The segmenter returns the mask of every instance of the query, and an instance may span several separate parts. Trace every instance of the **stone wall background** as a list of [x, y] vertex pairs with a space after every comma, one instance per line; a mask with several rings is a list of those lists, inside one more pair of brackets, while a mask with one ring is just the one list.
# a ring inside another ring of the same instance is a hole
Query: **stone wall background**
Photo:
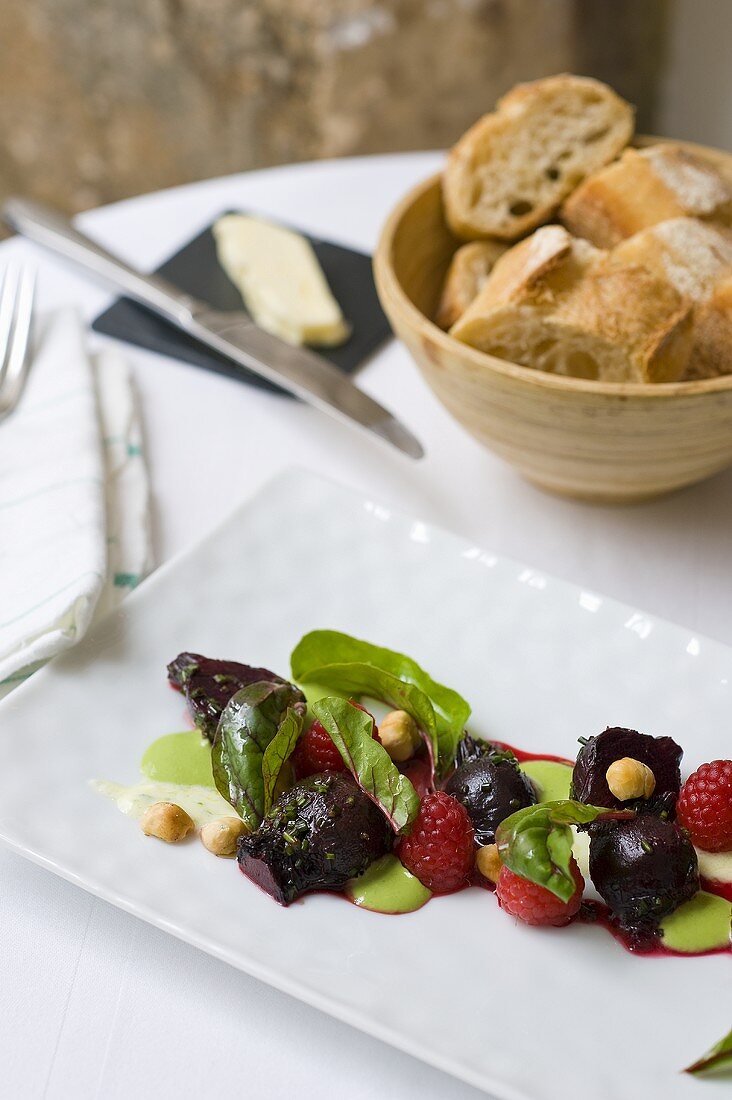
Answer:
[[0, 0], [0, 199], [11, 193], [30, 195], [73, 211], [182, 182], [279, 163], [341, 155], [447, 146], [516, 81], [568, 70], [602, 77], [638, 106], [639, 128], [652, 130], [657, 113], [657, 92], [663, 71], [671, 0]]

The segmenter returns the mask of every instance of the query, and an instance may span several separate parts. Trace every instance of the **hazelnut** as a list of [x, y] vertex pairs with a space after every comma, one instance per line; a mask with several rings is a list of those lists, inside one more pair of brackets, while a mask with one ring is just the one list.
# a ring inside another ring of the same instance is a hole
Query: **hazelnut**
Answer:
[[392, 760], [396, 762], [405, 762], [413, 756], [420, 743], [420, 737], [415, 721], [406, 711], [396, 710], [387, 714], [379, 724], [379, 740]]
[[654, 792], [656, 784], [655, 777], [652, 770], [639, 760], [630, 757], [626, 757], [614, 761], [606, 771], [606, 781], [611, 792], [620, 802], [638, 798], [648, 799]]
[[494, 843], [478, 848], [476, 855], [476, 866], [481, 875], [493, 883], [497, 883], [502, 865], [497, 845]]
[[156, 837], [168, 843], [174, 843], [179, 842], [195, 830], [195, 823], [187, 812], [181, 807], [174, 803], [161, 801], [150, 806], [140, 818], [140, 825], [145, 835]]
[[201, 840], [207, 850], [220, 857], [233, 857], [236, 853], [237, 844], [240, 837], [247, 831], [243, 822], [237, 817], [229, 816], [209, 822], [202, 827], [200, 833]]

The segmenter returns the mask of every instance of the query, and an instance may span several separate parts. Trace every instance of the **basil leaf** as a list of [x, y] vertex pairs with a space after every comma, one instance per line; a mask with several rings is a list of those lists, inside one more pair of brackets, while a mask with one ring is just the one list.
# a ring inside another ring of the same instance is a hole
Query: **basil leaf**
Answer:
[[275, 788], [281, 772], [293, 751], [303, 727], [304, 717], [302, 713], [290, 708], [286, 713], [274, 736], [265, 749], [262, 760], [262, 773], [264, 798], [263, 813], [265, 816], [273, 804]]
[[[314, 680], [333, 686], [342, 686], [345, 680], [343, 666], [355, 664], [372, 670], [371, 684], [364, 684], [365, 675], [362, 670], [358, 676], [363, 687], [348, 689], [373, 695], [392, 705], [408, 711], [432, 742], [435, 761], [441, 774], [446, 773], [453, 765], [455, 752], [470, 714], [471, 707], [457, 692], [435, 681], [412, 659], [400, 653], [352, 637], [346, 634], [329, 630], [317, 630], [304, 636], [293, 651], [291, 659], [293, 678], [305, 682]], [[375, 672], [380, 672], [415, 688], [430, 701], [434, 717], [434, 735], [430, 724], [422, 726], [422, 719], [407, 706], [392, 696], [381, 694], [385, 685], [379, 685]], [[339, 670], [331, 675], [340, 679], [340, 684], [330, 683], [329, 677], [334, 666]]]
[[529, 806], [514, 813], [501, 822], [496, 832], [496, 842], [502, 862], [518, 875], [549, 890], [563, 901], [569, 901], [575, 890], [575, 882], [570, 869], [573, 839], [570, 825], [586, 825], [602, 817], [627, 817], [633, 814], [596, 807], [570, 800], [562, 800]]
[[418, 815], [420, 800], [409, 779], [400, 773], [381, 744], [373, 738], [374, 719], [345, 700], [331, 696], [317, 701], [312, 706], [312, 711], [327, 731], [340, 753], [344, 762], [363, 791], [381, 808], [395, 831], [402, 834]]
[[302, 693], [293, 684], [262, 681], [250, 685], [237, 692], [225, 706], [218, 724], [212, 749], [212, 768], [215, 785], [224, 798], [230, 802], [251, 829], [257, 829], [264, 814], [265, 800], [265, 783], [263, 775], [263, 760], [266, 750], [290, 711], [302, 722], [305, 714], [305, 702]]
[[732, 1070], [732, 1029], [724, 1038], [693, 1064], [685, 1068], [684, 1072], [694, 1075], [715, 1070]]

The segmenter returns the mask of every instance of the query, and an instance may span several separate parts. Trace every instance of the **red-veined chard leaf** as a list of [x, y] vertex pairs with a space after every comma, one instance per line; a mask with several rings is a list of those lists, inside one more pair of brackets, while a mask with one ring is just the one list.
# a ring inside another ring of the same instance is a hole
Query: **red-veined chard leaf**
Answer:
[[[288, 744], [292, 735], [292, 724], [297, 725], [299, 734], [305, 715], [305, 701], [301, 691], [292, 684], [261, 681], [248, 686], [237, 692], [226, 705], [220, 718], [212, 748], [212, 772], [217, 789], [232, 805], [251, 829], [257, 829], [265, 812], [265, 783], [263, 765], [266, 751], [282, 726], [287, 722], [285, 733]], [[276, 761], [273, 754], [268, 766], [274, 766]]]
[[396, 833], [404, 833], [415, 819], [419, 810], [419, 798], [410, 781], [400, 773], [381, 744], [373, 738], [374, 723], [372, 717], [342, 698], [331, 697], [317, 700], [312, 706], [312, 711], [327, 731], [339, 751], [344, 762], [361, 788], [382, 810]]
[[573, 837], [570, 825], [586, 825], [602, 817], [633, 817], [631, 812], [614, 811], [569, 800], [560, 800], [526, 807], [505, 818], [496, 831], [496, 842], [502, 862], [518, 875], [549, 890], [563, 901], [568, 902], [575, 891], [576, 885], [570, 869]]
[[303, 716], [299, 713], [292, 709], [288, 709], [274, 736], [265, 749], [262, 760], [262, 772], [264, 795], [264, 815], [268, 813], [274, 801], [274, 792], [282, 770], [293, 751], [303, 727]]
[[728, 1034], [699, 1059], [685, 1069], [684, 1072], [694, 1075], [715, 1071], [732, 1071], [732, 1029]]
[[293, 677], [300, 682], [316, 682], [335, 688], [370, 695], [411, 714], [430, 743], [434, 762], [441, 775], [452, 768], [456, 749], [470, 714], [470, 706], [457, 692], [435, 681], [412, 659], [402, 654], [332, 630], [316, 630], [304, 636], [293, 651], [291, 659]]
[[317, 670], [318, 675], [322, 672], [326, 677], [329, 690], [342, 692], [348, 695], [367, 695], [387, 703], [394, 708], [406, 711], [414, 718], [428, 752], [431, 770], [433, 777], [439, 750], [436, 719], [433, 707], [426, 695], [419, 689], [378, 668], [358, 662], [352, 662], [345, 664], [328, 666]]

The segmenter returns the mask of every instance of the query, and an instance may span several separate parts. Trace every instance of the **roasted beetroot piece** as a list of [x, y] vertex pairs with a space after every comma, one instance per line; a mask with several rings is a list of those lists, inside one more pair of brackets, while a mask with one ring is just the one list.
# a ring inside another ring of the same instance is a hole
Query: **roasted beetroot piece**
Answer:
[[[654, 814], [673, 818], [681, 783], [679, 766], [684, 750], [669, 736], [655, 737], [624, 728], [607, 728], [603, 733], [588, 739], [579, 752], [574, 766], [570, 797], [578, 801], [601, 807], [631, 809], [640, 814]], [[655, 789], [649, 798], [639, 798], [622, 801], [611, 792], [605, 775], [610, 765], [624, 758], [631, 758], [639, 761], [651, 770], [655, 779]]]
[[674, 823], [648, 814], [625, 821], [599, 821], [590, 826], [589, 870], [594, 886], [607, 904], [619, 926], [639, 943], [655, 933], [660, 921], [697, 892], [699, 885], [697, 856], [693, 846], [685, 835]]
[[301, 781], [282, 795], [255, 833], [241, 838], [238, 849], [238, 860], [241, 871], [281, 904], [287, 905], [305, 892], [316, 889], [341, 889], [349, 879], [361, 875], [373, 861], [390, 849], [393, 835], [384, 814], [363, 792], [348, 773], [326, 772]]
[[494, 842], [496, 829], [503, 820], [515, 811], [536, 803], [536, 794], [530, 781], [519, 768], [517, 760], [511, 752], [493, 750], [471, 759], [457, 768], [445, 786], [445, 791], [462, 803], [471, 819], [477, 843], [482, 846]]
[[458, 768], [463, 764], [495, 751], [496, 747], [491, 742], [480, 739], [476, 739], [471, 735], [466, 730], [458, 744], [455, 755], [455, 767]]
[[238, 662], [212, 659], [193, 653], [181, 653], [167, 667], [169, 682], [185, 696], [191, 716], [196, 726], [209, 740], [213, 741], [220, 716], [225, 706], [237, 691], [255, 682], [265, 681], [283, 684], [285, 680], [266, 669], [249, 666]]

